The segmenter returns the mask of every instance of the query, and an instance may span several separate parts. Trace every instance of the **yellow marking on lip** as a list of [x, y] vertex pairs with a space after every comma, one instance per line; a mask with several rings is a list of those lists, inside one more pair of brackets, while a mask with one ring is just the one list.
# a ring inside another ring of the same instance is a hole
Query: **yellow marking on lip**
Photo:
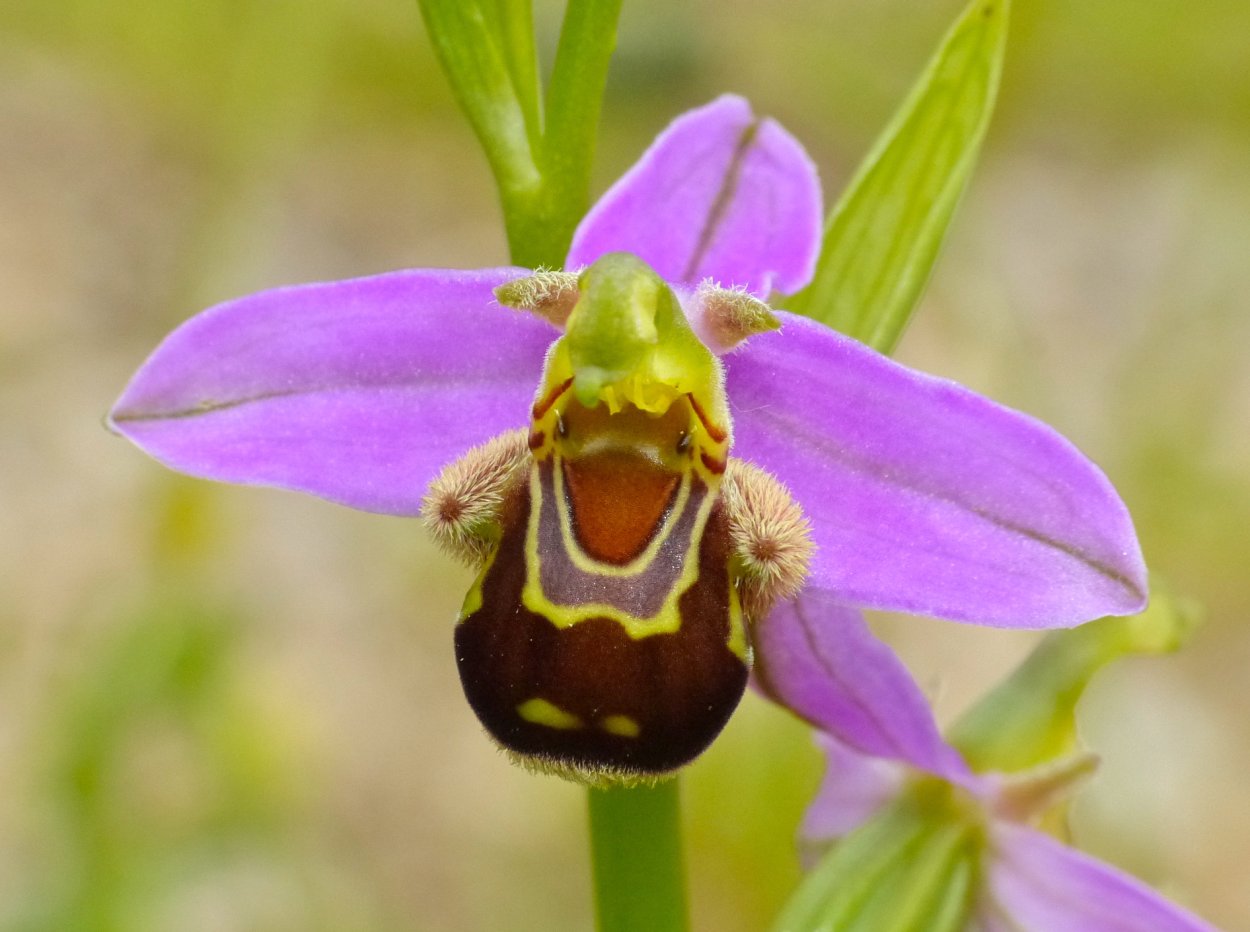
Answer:
[[583, 728], [584, 724], [580, 718], [539, 697], [535, 697], [518, 705], [516, 711], [521, 718], [529, 722], [560, 730], [574, 730]]
[[484, 603], [483, 586], [495, 563], [499, 553], [499, 547], [497, 543], [491, 551], [470, 588], [466, 594], [457, 619], [457, 625], [466, 621], [474, 614], [481, 610]]
[[620, 714], [607, 716], [600, 720], [599, 725], [601, 729], [611, 734], [631, 738], [637, 738], [642, 730], [639, 725], [634, 719]]
[[753, 659], [751, 646], [747, 643], [745, 621], [738, 592], [731, 574], [729, 584], [730, 597], [729, 620], [729, 632], [726, 643], [729, 650], [749, 667]]

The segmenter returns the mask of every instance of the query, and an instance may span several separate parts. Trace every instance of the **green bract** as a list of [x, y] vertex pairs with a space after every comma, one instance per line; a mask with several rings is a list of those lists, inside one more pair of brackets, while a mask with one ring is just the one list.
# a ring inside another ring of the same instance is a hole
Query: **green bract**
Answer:
[[975, 884], [985, 840], [977, 810], [960, 799], [958, 789], [937, 781], [921, 781], [870, 821], [839, 842], [806, 878], [774, 925], [774, 932], [958, 932], [965, 927], [974, 907]]
[[895, 346], [926, 284], [954, 209], [970, 175], [993, 109], [1006, 45], [1008, 0], [973, 0], [952, 28], [915, 87], [876, 142], [829, 216], [821, 254], [813, 282], [787, 302], [788, 309], [809, 315], [886, 353]]
[[1043, 765], [1078, 751], [1075, 716], [1077, 703], [1094, 675], [1107, 663], [1131, 654], [1166, 654], [1181, 648], [1199, 624], [1201, 614], [1193, 604], [1173, 598], [1156, 586], [1149, 607], [1141, 615], [1103, 619], [1080, 627], [1049, 634], [1015, 673], [978, 703], [952, 727], [948, 737], [975, 770], [1013, 772]]

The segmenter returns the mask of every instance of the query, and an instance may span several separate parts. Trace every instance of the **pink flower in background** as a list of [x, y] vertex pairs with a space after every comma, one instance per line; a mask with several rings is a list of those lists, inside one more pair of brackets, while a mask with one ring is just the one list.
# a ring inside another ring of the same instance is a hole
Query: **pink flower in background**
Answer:
[[[944, 741], [919, 688], [894, 653], [871, 633], [861, 616], [825, 593], [809, 591], [774, 611], [757, 631], [758, 678], [765, 692], [816, 727], [828, 762], [825, 779], [806, 815], [801, 832], [807, 845], [828, 846], [870, 822], [910, 791], [946, 790], [956, 804], [933, 818], [950, 818], [964, 833], [972, 861], [968, 932], [1008, 932], [1012, 930], [1063, 930], [1067, 932], [1212, 932], [1213, 926], [1173, 904], [1130, 875], [1067, 846], [1029, 824], [1055, 799], [1045, 791], [1022, 795], [1009, 774], [974, 773], [959, 752]], [[1038, 781], [1067, 783], [1060, 772], [1043, 768]], [[892, 856], [916, 860], [917, 853], [902, 846]]]

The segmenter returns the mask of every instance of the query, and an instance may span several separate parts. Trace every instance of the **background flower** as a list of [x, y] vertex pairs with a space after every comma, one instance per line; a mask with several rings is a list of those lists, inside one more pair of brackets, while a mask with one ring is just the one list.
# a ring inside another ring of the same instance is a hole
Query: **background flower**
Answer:
[[[1170, 652], [1186, 639], [1193, 625], [1165, 599], [1146, 616], [1102, 620], [1088, 631], [1057, 634], [1024, 670], [1021, 693], [1011, 694], [1010, 683], [982, 708], [996, 719], [995, 729], [957, 729], [966, 746], [1000, 766], [1016, 762], [1009, 773], [975, 770], [941, 735], [919, 688], [888, 647], [875, 638], [857, 612], [817, 592], [809, 592], [772, 614], [760, 629], [760, 674], [768, 694], [816, 727], [827, 767], [823, 783], [804, 820], [802, 837], [810, 851], [830, 848], [778, 921], [778, 930], [872, 926], [963, 929], [981, 932], [1016, 929], [1067, 929], [1092, 932], [1211, 932], [1212, 927], [1132, 877], [1049, 836], [1041, 825], [1060, 826], [1067, 800], [1097, 762], [1076, 743], [1074, 708], [1090, 677], [1108, 661], [1131, 651]], [[946, 880], [927, 884], [922, 879], [940, 876]]]

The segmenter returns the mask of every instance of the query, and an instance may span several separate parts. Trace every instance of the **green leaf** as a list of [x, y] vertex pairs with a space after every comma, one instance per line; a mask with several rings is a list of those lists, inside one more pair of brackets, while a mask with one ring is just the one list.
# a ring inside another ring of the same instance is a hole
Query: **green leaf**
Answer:
[[812, 284], [788, 301], [788, 308], [821, 321], [886, 353], [895, 346], [928, 280], [951, 216], [969, 177], [990, 118], [1001, 72], [1007, 30], [1008, 0], [972, 0], [949, 32], [921, 77], [859, 168], [828, 218], [822, 250]]

